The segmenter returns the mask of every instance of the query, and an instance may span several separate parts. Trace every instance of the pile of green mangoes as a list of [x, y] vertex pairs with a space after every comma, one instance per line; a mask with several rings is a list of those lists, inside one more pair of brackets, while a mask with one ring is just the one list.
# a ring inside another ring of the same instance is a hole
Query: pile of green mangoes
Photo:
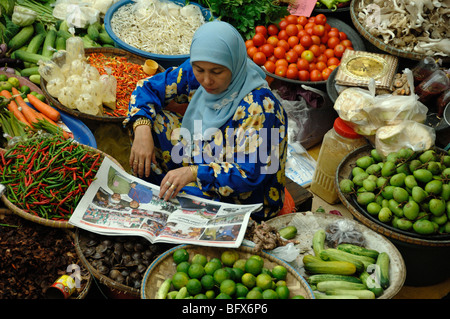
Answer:
[[374, 147], [368, 155], [358, 157], [352, 170], [352, 174], [349, 178], [343, 179], [339, 182], [339, 187], [342, 193], [356, 196], [357, 203], [366, 209], [367, 213], [376, 218], [380, 221], [401, 230], [423, 235], [450, 234], [450, 152], [432, 149], [416, 152], [408, 148], [403, 148], [395, 152], [389, 153], [384, 159]]

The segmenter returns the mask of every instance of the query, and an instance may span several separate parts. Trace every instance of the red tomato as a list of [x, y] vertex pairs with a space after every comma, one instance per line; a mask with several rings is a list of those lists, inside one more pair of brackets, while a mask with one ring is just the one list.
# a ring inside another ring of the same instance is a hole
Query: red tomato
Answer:
[[313, 28], [310, 27], [310, 28], [305, 29], [306, 33], [311, 36], [315, 35], [313, 33]]
[[305, 31], [306, 30], [310, 28], [311, 28], [312, 30], [315, 25], [315, 23], [313, 22], [308, 22], [304, 27]]
[[322, 72], [316, 69], [310, 72], [310, 77], [311, 81], [315, 82], [318, 81], [322, 81], [323, 79]]
[[273, 55], [274, 51], [274, 46], [272, 44], [266, 43], [260, 47], [260, 50], [266, 57], [267, 58]]
[[308, 61], [309, 62], [313, 61], [314, 57], [314, 53], [313, 52], [309, 50], [305, 50], [301, 55], [301, 59], [302, 58]]
[[246, 49], [247, 49], [252, 46], [254, 46], [253, 40], [251, 39], [247, 40], [245, 42]]
[[265, 36], [259, 33], [256, 33], [253, 37], [253, 44], [257, 47], [259, 47], [263, 45], [266, 41]]
[[327, 64], [324, 62], [321, 61], [316, 63], [316, 68], [320, 71], [322, 71], [327, 68]]
[[294, 46], [293, 49], [299, 56], [301, 55], [304, 50], [305, 52], [305, 48], [300, 44], [298, 44]]
[[274, 56], [279, 59], [284, 59], [285, 57], [286, 51], [283, 47], [279, 46], [278, 46], [274, 48]]
[[328, 67], [329, 67], [333, 65], [335, 65], [336, 66], [340, 64], [340, 63], [339, 59], [335, 57], [332, 57], [328, 59], [327, 62]]
[[252, 46], [247, 49], [247, 53], [250, 58], [253, 58], [253, 55], [257, 52], [259, 52], [259, 49], [257, 47], [253, 46]]
[[267, 31], [268, 35], [277, 35], [279, 31], [278, 27], [274, 24], [270, 24], [267, 28]]
[[340, 40], [336, 37], [330, 37], [327, 42], [327, 44], [328, 48], [333, 49], [340, 43]]
[[298, 16], [294, 15], [291, 14], [291, 15], [286, 16], [285, 19], [289, 24], [296, 24], [298, 20]]
[[326, 63], [328, 59], [325, 54], [320, 54], [317, 58], [317, 62], [324, 62]]
[[264, 63], [264, 68], [270, 73], [274, 73], [275, 71], [275, 67], [276, 69], [275, 63], [272, 61], [268, 60]]
[[282, 39], [278, 41], [277, 46], [282, 47], [284, 48], [286, 52], [290, 49], [289, 42], [288, 44], [287, 40]]
[[332, 27], [331, 31], [328, 32], [328, 36], [329, 38], [334, 37], [339, 38], [339, 31], [337, 30], [333, 30], [333, 29]]
[[274, 56], [276, 55], [273, 55], [268, 58], [267, 59], [268, 61], [272, 61], [274, 63], [279, 59]]
[[281, 30], [287, 29], [286, 28], [289, 23], [284, 19], [280, 21], [278, 25], [278, 28]]
[[322, 74], [323, 80], [327, 80], [332, 72], [333, 70], [327, 67], [328, 68], [325, 68], [322, 72]]
[[277, 37], [278, 37], [279, 40], [286, 40], [290, 37], [289, 36], [286, 30], [284, 29], [282, 30], [280, 30]]
[[277, 36], [271, 35], [273, 36], [269, 36], [266, 41], [266, 43], [273, 45], [274, 47], [278, 45], [277, 44], [279, 40]]
[[264, 35], [265, 37], [267, 34], [267, 29], [266, 27], [262, 25], [259, 25], [255, 27], [255, 31], [256, 33], [260, 33]]
[[321, 25], [325, 25], [325, 24], [327, 20], [326, 16], [323, 14], [319, 14], [315, 16], [315, 20], [314, 20], [316, 24]]
[[300, 38], [300, 44], [306, 48], [309, 48], [313, 43], [312, 38], [311, 40], [311, 36], [307, 35], [305, 35]]
[[325, 23], [324, 27], [325, 25], [325, 29], [327, 33], [331, 30], [331, 26], [327, 23]]
[[309, 23], [315, 23], [315, 17], [310, 17], [308, 20]]
[[309, 81], [310, 79], [309, 71], [307, 70], [300, 70], [297, 72], [299, 73], [298, 78], [300, 81]]
[[309, 70], [309, 63], [306, 59], [302, 58], [299, 58], [297, 62], [297, 68], [300, 70]]
[[322, 36], [325, 34], [325, 28], [324, 26], [320, 24], [316, 24], [313, 28], [313, 31], [314, 35], [321, 37]]
[[297, 36], [300, 38], [306, 35], [310, 35], [305, 31], [307, 30], [302, 30], [304, 29], [300, 30]]
[[295, 63], [289, 63], [288, 68], [294, 68], [298, 70], [297, 64]]
[[334, 47], [334, 55], [339, 58], [342, 57], [343, 54], [346, 49], [346, 46], [342, 45], [343, 44], [339, 44]]
[[282, 58], [283, 59], [278, 59], [275, 63], [275, 65], [276, 67], [281, 66], [283, 66], [287, 68], [289, 64], [286, 59]]
[[316, 67], [316, 63], [312, 62], [311, 62], [309, 64], [309, 72], [312, 73], [310, 72], [317, 69]]
[[288, 26], [287, 24], [286, 30], [286, 34], [287, 32], [288, 36], [295, 36], [293, 35], [297, 36], [299, 31], [299, 30], [296, 24], [289, 24]]
[[277, 76], [284, 77], [286, 76], [287, 68], [286, 66], [277, 66], [275, 70], [275, 73]]
[[327, 44], [327, 42], [329, 38], [327, 34], [325, 34], [325, 35], [321, 37], [321, 43], [323, 44]]
[[298, 70], [295, 68], [288, 68], [286, 72], [286, 78], [295, 80], [298, 79]]
[[298, 59], [298, 54], [293, 50], [288, 50], [290, 51], [286, 52], [286, 59], [288, 62], [289, 63], [296, 63]]
[[256, 52], [253, 56], [253, 61], [258, 65], [262, 66], [267, 60], [266, 55], [262, 52]]
[[351, 40], [347, 39], [343, 40], [342, 39], [340, 43], [346, 47], [352, 47], [352, 43]]
[[326, 49], [324, 53], [327, 57], [328, 59], [334, 57], [334, 50], [329, 48], [327, 49]]
[[321, 38], [319, 36], [313, 35], [312, 34], [311, 38], [313, 42], [313, 44], [320, 45], [321, 43]]
[[344, 40], [348, 39], [347, 38], [347, 37], [346, 33], [340, 31], [339, 33], [339, 37], [341, 41]]
[[294, 36], [290, 36], [287, 41], [290, 47], [293, 48], [297, 45], [299, 44], [299, 39], [295, 34]]
[[327, 48], [325, 44], [321, 44], [319, 45], [321, 53], [323, 54], [325, 52]]
[[305, 26], [308, 22], [308, 18], [304, 16], [299, 16], [297, 20], [297, 23], [303, 26]]
[[314, 56], [317, 57], [321, 54], [320, 47], [316, 44], [314, 44], [309, 47], [309, 50], [313, 52]]

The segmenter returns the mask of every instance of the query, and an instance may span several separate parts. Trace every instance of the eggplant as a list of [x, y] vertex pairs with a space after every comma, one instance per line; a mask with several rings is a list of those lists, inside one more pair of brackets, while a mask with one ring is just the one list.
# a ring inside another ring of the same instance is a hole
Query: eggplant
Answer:
[[6, 57], [7, 50], [8, 48], [6, 43], [2, 43], [1, 45], [0, 43], [0, 58], [2, 58]]
[[19, 59], [15, 59], [6, 57], [2, 57], [1, 59], [0, 57], [0, 67], [1, 69], [5, 67], [16, 68], [23, 68], [24, 66], [23, 61]]

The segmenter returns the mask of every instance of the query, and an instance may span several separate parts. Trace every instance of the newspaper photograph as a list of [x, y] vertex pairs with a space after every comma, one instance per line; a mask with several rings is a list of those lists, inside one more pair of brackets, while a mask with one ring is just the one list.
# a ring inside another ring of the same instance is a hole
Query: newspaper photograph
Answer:
[[124, 235], [141, 236], [153, 243], [161, 242], [179, 244], [192, 244], [206, 246], [215, 246], [237, 248], [242, 243], [251, 213], [262, 208], [262, 204], [250, 205], [240, 205], [224, 203], [205, 199], [189, 195], [177, 195], [175, 199], [167, 201], [159, 197], [159, 187], [129, 174], [107, 157], [105, 157], [94, 179], [72, 214], [69, 223], [85, 230], [104, 235]]

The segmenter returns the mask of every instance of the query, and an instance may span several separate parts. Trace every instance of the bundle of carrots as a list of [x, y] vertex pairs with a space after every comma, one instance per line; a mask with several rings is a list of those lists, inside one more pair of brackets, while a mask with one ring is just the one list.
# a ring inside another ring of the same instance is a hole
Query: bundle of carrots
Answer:
[[25, 101], [21, 93], [14, 87], [12, 87], [11, 92], [4, 90], [0, 92], [0, 95], [10, 100], [7, 108], [13, 115], [29, 129], [44, 129], [49, 132], [61, 134], [66, 139], [70, 137], [69, 133], [59, 127], [57, 123], [60, 119], [60, 115], [59, 111], [41, 100], [32, 94], [27, 94], [27, 98], [29, 102], [34, 108], [30, 107]]

